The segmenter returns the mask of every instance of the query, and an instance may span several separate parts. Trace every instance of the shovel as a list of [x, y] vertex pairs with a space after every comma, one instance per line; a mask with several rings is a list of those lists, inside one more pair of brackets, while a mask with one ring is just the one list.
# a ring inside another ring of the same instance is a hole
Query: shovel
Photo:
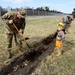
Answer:
[[[27, 43], [25, 38], [22, 36], [24, 35], [21, 36], [23, 40], [26, 44], [27, 46], [30, 50], [31, 51], [32, 50], [28, 43]], [[18, 29], [14, 23], [13, 24], [13, 25], [17, 31], [19, 35], [20, 34], [22, 33], [18, 30]]]

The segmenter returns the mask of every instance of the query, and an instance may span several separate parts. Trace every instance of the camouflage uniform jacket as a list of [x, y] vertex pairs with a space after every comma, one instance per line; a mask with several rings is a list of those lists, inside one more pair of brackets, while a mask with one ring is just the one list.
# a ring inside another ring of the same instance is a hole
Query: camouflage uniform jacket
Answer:
[[26, 24], [25, 19], [26, 18], [20, 18], [20, 20], [17, 16], [17, 11], [9, 11], [9, 12], [5, 14], [2, 16], [2, 19], [7, 25], [8, 26], [12, 29], [11, 30], [15, 31], [13, 30], [17, 31], [16, 30], [13, 25], [13, 24], [11, 25], [9, 24], [9, 20], [13, 20], [14, 23], [20, 31], [20, 29], [23, 29], [24, 30]]
[[75, 17], [75, 9], [72, 13], [73, 17], [74, 19]]

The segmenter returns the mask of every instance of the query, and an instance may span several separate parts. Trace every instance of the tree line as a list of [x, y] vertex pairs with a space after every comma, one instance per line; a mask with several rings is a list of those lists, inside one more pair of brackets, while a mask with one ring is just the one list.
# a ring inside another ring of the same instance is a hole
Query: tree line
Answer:
[[[27, 9], [28, 9], [40, 11], [49, 12], [62, 13], [62, 12], [55, 10], [50, 10], [49, 7], [45, 6], [46, 7], [38, 7], [35, 9], [27, 7], [29, 8], [24, 8]], [[0, 10], [1, 16], [9, 10], [19, 10], [19, 8], [14, 8], [14, 9], [11, 7], [10, 6], [6, 8], [4, 8], [0, 6]]]
[[[44, 6], [46, 7], [38, 7], [35, 9], [28, 7], [24, 9], [30, 10], [28, 9], [33, 10], [40, 11], [47, 12], [60, 13], [64, 13], [56, 10], [50, 10], [48, 6]], [[19, 10], [21, 8], [13, 8], [9, 6], [6, 8], [4, 8], [0, 6], [0, 10], [1, 16], [9, 10]]]

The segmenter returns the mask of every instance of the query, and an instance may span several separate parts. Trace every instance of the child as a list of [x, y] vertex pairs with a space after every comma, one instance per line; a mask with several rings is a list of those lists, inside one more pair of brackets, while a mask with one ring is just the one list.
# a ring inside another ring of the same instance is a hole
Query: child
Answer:
[[56, 56], [60, 56], [61, 54], [61, 50], [63, 45], [64, 39], [65, 36], [63, 35], [65, 35], [63, 30], [64, 28], [64, 24], [63, 23], [59, 23], [57, 29], [57, 30], [56, 43], [55, 42], [56, 47], [54, 51], [54, 52]]

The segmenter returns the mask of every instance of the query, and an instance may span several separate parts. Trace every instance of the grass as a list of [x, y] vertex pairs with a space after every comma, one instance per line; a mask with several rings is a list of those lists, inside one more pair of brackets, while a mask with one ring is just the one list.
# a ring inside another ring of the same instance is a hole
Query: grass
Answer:
[[[56, 19], [58, 18], [57, 17], [55, 18], [51, 17], [53, 18], [47, 18], [34, 20], [32, 21], [33, 20], [28, 20], [27, 22], [26, 33], [31, 33], [29, 35], [30, 37], [35, 36], [39, 36], [43, 37], [49, 35], [49, 34], [54, 32], [56, 29], [56, 24], [60, 21]], [[54, 21], [55, 19], [55, 23]], [[55, 26], [55, 27], [54, 28], [54, 26]], [[30, 29], [29, 30], [29, 28], [30, 28]]]
[[75, 35], [74, 37], [75, 33], [75, 25], [74, 27], [75, 21], [73, 21], [72, 26], [70, 28], [68, 33], [66, 34], [65, 39], [64, 45], [62, 49], [64, 52], [60, 57], [54, 57], [56, 56], [52, 57], [52, 55], [46, 57], [41, 63], [35, 70], [31, 75], [75, 75]]
[[[40, 41], [44, 38], [53, 33], [56, 31], [56, 25], [59, 21], [60, 19], [59, 18], [61, 17], [54, 17], [56, 18], [52, 17], [43, 17], [45, 18], [41, 17], [42, 18], [35, 17], [35, 19], [31, 18], [30, 20], [30, 16], [29, 18], [26, 18], [26, 24], [27, 22], [25, 30], [24, 37], [28, 37], [30, 39], [26, 41], [28, 42], [27, 43], [31, 46], [32, 46], [36, 43]], [[6, 60], [6, 47], [7, 49], [6, 43], [6, 39], [7, 41], [6, 37], [4, 24], [0, 19], [0, 40], [1, 38], [0, 43], [0, 67], [2, 67]], [[13, 40], [13, 45], [12, 49], [13, 57], [11, 60], [17, 56], [18, 56], [17, 50], [15, 44]], [[26, 51], [29, 49], [27, 47], [24, 41], [23, 44], [23, 50]], [[55, 19], [55, 23], [54, 21]]]
[[[46, 57], [45, 58], [35, 70], [31, 75], [75, 75], [75, 35], [74, 37], [75, 33], [75, 21], [73, 21], [73, 22], [70, 28], [69, 27], [69, 32], [65, 35], [65, 39], [63, 48], [61, 49], [65, 52], [59, 57], [52, 57], [52, 55], [50, 55]], [[30, 39], [26, 41], [30, 44], [29, 45], [33, 46], [32, 45], [34, 44], [42, 40], [42, 39], [55, 32], [57, 28], [56, 29], [56, 25], [60, 22], [61, 22], [61, 17], [46, 17], [36, 18], [38, 17], [34, 18], [36, 17], [32, 18], [28, 18], [27, 16], [26, 23], [27, 23], [26, 26], [25, 30], [24, 37], [29, 37]], [[4, 32], [5, 32], [2, 23], [0, 23], [1, 24], [0, 27], [0, 40], [1, 38], [0, 43], [0, 67], [2, 67], [4, 63], [4, 62], [6, 59], [5, 54], [6, 56], [6, 40]], [[13, 48], [12, 53], [15, 55], [12, 57], [16, 57], [14, 56], [18, 55], [15, 44], [14, 43], [13, 41]], [[28, 49], [25, 43], [23, 41], [23, 48], [24, 50], [28, 50]]]

